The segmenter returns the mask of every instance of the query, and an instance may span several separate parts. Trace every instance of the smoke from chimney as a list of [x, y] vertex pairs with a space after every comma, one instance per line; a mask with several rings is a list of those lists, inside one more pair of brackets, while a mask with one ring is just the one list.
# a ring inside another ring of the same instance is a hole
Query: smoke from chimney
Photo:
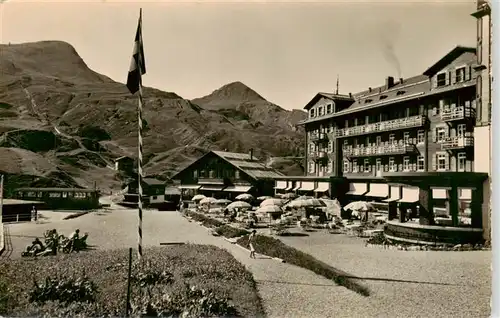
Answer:
[[387, 21], [381, 25], [380, 35], [382, 45], [382, 49], [384, 56], [388, 63], [392, 65], [395, 69], [399, 78], [401, 78], [401, 65], [394, 48], [394, 43], [397, 39], [399, 35], [401, 28], [400, 24], [396, 22], [392, 21]]

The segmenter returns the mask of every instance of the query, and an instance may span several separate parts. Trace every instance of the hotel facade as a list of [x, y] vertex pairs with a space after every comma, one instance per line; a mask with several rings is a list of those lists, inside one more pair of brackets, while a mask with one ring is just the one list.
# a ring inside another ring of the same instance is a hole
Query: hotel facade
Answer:
[[387, 76], [383, 84], [358, 93], [348, 94], [317, 93], [305, 107], [309, 117], [301, 123], [305, 129], [305, 176], [277, 178], [275, 187], [277, 192], [295, 191], [312, 194], [336, 197], [342, 201], [365, 200], [373, 201], [389, 213], [389, 219], [396, 219], [398, 214], [402, 224], [409, 210], [419, 216], [421, 225], [435, 226], [440, 215], [448, 219], [447, 227], [456, 227], [458, 231], [469, 227], [468, 236], [483, 236], [487, 242], [490, 236], [490, 183], [489, 176], [491, 169], [491, 82], [491, 27], [490, 8], [488, 2], [480, 1], [473, 16], [477, 19], [477, 47], [473, 48], [457, 46], [421, 74], [410, 78], [400, 79]]

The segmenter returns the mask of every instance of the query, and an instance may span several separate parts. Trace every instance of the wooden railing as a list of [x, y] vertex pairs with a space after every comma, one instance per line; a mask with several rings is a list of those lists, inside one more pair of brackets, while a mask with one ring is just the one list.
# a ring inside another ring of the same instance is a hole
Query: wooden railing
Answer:
[[336, 137], [343, 137], [361, 135], [374, 133], [379, 132], [402, 129], [406, 128], [419, 127], [424, 125], [426, 121], [425, 116], [421, 115], [414, 116], [392, 120], [369, 124], [358, 126], [351, 127], [347, 128], [338, 129], [334, 132]]
[[343, 151], [344, 156], [348, 157], [379, 156], [397, 154], [415, 153], [417, 150], [416, 146], [412, 144], [403, 145], [397, 144], [392, 145], [359, 147], [353, 148], [344, 148]]
[[443, 121], [447, 121], [462, 120], [466, 118], [471, 118], [475, 117], [475, 113], [474, 109], [470, 107], [460, 106], [461, 107], [457, 107], [449, 109], [443, 110], [441, 114], [441, 118]]

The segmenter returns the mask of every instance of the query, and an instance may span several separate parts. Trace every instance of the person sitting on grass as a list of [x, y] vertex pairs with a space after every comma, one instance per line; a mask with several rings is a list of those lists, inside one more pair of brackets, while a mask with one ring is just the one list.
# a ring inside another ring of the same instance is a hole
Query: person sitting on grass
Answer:
[[254, 244], [256, 236], [256, 230], [254, 229], [249, 236], [248, 241], [249, 248], [250, 250], [250, 258], [256, 259], [255, 258], [255, 251]]

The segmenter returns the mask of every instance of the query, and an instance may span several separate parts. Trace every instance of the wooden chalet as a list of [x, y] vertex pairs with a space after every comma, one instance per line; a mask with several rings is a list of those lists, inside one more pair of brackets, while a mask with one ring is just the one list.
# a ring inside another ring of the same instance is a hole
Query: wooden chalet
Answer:
[[17, 188], [14, 193], [15, 198], [20, 200], [39, 201], [44, 202], [43, 208], [52, 209], [94, 209], [99, 207], [99, 191], [95, 189], [67, 188]]
[[253, 151], [246, 153], [237, 153], [218, 151], [211, 151], [206, 154], [172, 176], [172, 179], [180, 183], [178, 186], [182, 193], [182, 199], [189, 199], [193, 196], [198, 193], [219, 198], [233, 199], [238, 195], [244, 193], [249, 193], [255, 196], [268, 195], [272, 196], [274, 193], [274, 181], [276, 177], [285, 176], [275, 169], [268, 167], [261, 161], [253, 156]]

